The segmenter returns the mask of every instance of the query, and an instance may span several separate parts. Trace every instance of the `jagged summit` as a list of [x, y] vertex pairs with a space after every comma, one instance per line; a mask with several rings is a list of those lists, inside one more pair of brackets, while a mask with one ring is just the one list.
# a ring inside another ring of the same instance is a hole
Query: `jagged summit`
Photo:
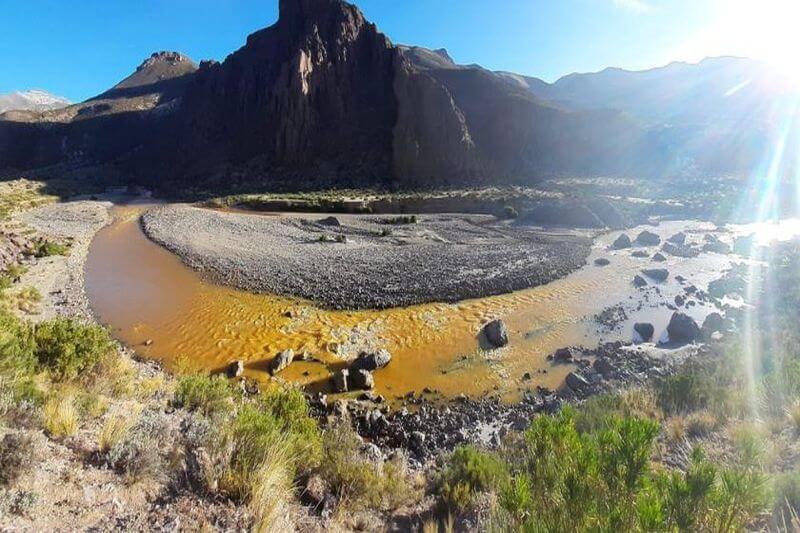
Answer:
[[114, 87], [114, 89], [127, 89], [152, 85], [167, 80], [176, 78], [190, 74], [197, 70], [197, 65], [188, 57], [178, 52], [168, 51], [155, 52], [136, 68], [135, 72]]

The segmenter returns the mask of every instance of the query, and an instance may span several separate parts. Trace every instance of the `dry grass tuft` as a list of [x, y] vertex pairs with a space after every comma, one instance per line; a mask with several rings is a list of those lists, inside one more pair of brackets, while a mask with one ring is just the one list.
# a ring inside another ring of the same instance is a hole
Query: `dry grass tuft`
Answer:
[[98, 448], [100, 452], [104, 454], [109, 452], [112, 448], [122, 442], [128, 435], [136, 420], [137, 415], [132, 415], [126, 416], [119, 413], [114, 413], [108, 417], [104, 423], [98, 436]]
[[53, 438], [60, 438], [73, 435], [77, 431], [79, 418], [72, 396], [62, 396], [49, 399], [43, 408], [43, 425], [46, 433]]

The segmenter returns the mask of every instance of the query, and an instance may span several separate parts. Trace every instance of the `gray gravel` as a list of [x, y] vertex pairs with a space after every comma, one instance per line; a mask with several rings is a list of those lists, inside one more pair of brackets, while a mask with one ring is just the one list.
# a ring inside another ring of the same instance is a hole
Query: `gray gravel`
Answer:
[[[384, 216], [336, 215], [342, 226], [320, 224], [325, 215], [270, 216], [222, 212], [181, 205], [171, 205], [151, 209], [142, 218], [142, 227], [150, 238], [180, 256], [186, 264], [210, 277], [213, 281], [251, 291], [309, 299], [325, 307], [337, 309], [387, 308], [436, 301], [452, 302], [465, 299], [509, 292], [550, 282], [584, 265], [590, 248], [590, 240], [584, 236], [546, 234], [536, 230], [497, 221], [494, 217], [473, 215], [424, 215], [414, 224], [390, 224]], [[319, 242], [322, 235], [334, 240], [336, 235], [346, 235], [347, 242]]]

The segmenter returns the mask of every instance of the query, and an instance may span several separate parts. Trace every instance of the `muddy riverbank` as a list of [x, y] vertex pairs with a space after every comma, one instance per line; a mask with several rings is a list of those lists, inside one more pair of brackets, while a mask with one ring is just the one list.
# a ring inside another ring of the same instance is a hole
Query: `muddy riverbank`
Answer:
[[493, 216], [448, 214], [393, 217], [374, 215], [315, 215], [263, 216], [221, 212], [186, 206], [163, 206], [148, 211], [142, 218], [142, 226], [149, 237], [176, 254], [188, 265], [219, 283], [248, 291], [302, 298], [331, 309], [380, 309], [434, 302], [453, 302], [511, 292], [545, 284], [565, 276], [584, 265], [590, 249], [590, 238], [576, 232], [549, 233], [500, 221]]

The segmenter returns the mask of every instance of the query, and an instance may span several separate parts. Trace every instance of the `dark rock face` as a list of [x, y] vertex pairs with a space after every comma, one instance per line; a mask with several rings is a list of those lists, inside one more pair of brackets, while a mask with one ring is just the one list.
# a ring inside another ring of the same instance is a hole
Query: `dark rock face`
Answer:
[[695, 320], [686, 314], [679, 312], [674, 312], [667, 327], [667, 332], [671, 343], [690, 343], [699, 340], [701, 336], [701, 332]]
[[648, 342], [652, 340], [654, 335], [655, 331], [653, 324], [649, 323], [636, 323], [634, 326], [634, 330], [641, 338], [643, 342]]
[[349, 387], [353, 389], [366, 390], [370, 390], [374, 388], [374, 380], [373, 375], [369, 371], [361, 369], [353, 370], [348, 377], [349, 383]]
[[508, 344], [508, 333], [505, 324], [500, 320], [494, 320], [485, 325], [483, 329], [483, 332], [487, 339], [493, 346], [497, 348], [505, 346]]
[[633, 283], [634, 286], [639, 288], [644, 287], [648, 285], [648, 282], [641, 276], [637, 274], [637, 275], [634, 276]]
[[702, 337], [709, 340], [714, 333], [725, 331], [726, 327], [724, 318], [718, 312], [713, 312], [705, 317], [701, 328]]

